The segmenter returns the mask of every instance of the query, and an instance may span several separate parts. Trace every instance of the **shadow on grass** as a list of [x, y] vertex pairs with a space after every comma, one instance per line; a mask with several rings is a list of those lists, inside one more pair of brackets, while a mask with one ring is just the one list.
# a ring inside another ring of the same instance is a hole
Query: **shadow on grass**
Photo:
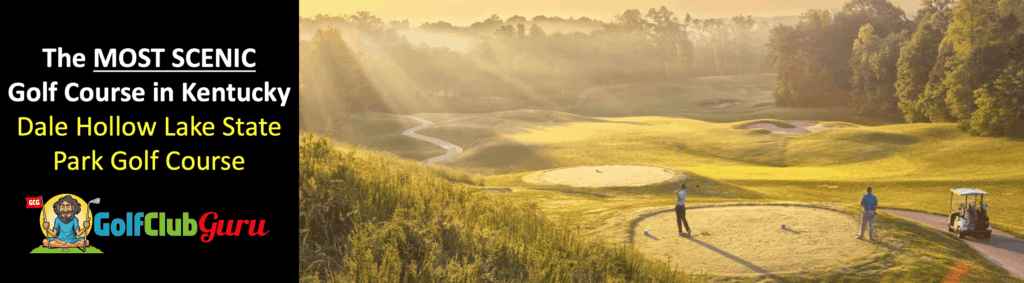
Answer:
[[802, 233], [788, 228], [783, 228], [783, 230], [784, 230], [791, 233], [799, 235], [799, 234], [803, 234]]
[[612, 197], [608, 195], [607, 195], [590, 192], [584, 192], [564, 189], [559, 191], [566, 194], [580, 194], [593, 196], [603, 198]]
[[692, 238], [688, 238], [689, 240], [717, 253], [729, 259], [741, 264], [754, 271], [763, 275], [773, 278], [777, 277], [770, 272], [754, 264], [744, 260], [743, 259], [724, 251], [714, 246], [704, 242]]

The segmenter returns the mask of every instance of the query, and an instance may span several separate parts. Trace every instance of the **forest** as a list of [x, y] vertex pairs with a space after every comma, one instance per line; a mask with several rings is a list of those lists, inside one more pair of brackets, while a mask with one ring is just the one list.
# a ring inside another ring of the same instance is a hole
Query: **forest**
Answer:
[[[541, 106], [567, 107], [587, 88], [613, 84], [676, 81], [705, 76], [777, 73], [774, 95], [778, 106], [793, 107], [855, 106], [859, 114], [902, 122], [955, 122], [970, 134], [985, 136], [1019, 136], [1024, 134], [1024, 0], [923, 0], [921, 8], [911, 20], [904, 11], [886, 0], [853, 0], [834, 10], [809, 10], [797, 18], [736, 16], [728, 19], [698, 19], [662, 8], [626, 10], [607, 23], [586, 17], [564, 19], [539, 15], [531, 18], [515, 15], [503, 20], [498, 14], [462, 28], [443, 21], [425, 23], [413, 28], [407, 20], [384, 20], [364, 11], [351, 15], [300, 17], [300, 80], [304, 130], [330, 131], [346, 121], [348, 111], [373, 111], [397, 113], [422, 112], [433, 101], [471, 99], [527, 102]], [[415, 44], [406, 37], [418, 34], [441, 36], [453, 43], [448, 46]]]
[[886, 0], [854, 0], [845, 4], [838, 11], [810, 10], [803, 14], [799, 24], [773, 27], [768, 45], [770, 61], [777, 67], [778, 75], [774, 94], [780, 106], [803, 107], [834, 105], [858, 106], [860, 115], [881, 117], [908, 122], [956, 122], [962, 130], [981, 136], [1019, 136], [1024, 133], [1024, 13], [1024, 0], [924, 0], [914, 19], [908, 19], [903, 11]]

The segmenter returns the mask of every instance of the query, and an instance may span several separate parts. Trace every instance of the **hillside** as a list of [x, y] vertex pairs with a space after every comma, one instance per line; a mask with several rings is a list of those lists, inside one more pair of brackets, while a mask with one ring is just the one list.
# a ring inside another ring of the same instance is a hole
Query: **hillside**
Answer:
[[516, 282], [611, 282], [634, 281], [688, 282], [694, 280], [683, 274], [675, 272], [666, 264], [648, 259], [628, 246], [617, 246], [580, 236], [577, 231], [553, 223], [534, 205], [496, 198], [476, 188], [478, 178], [453, 170], [431, 165], [421, 165], [386, 153], [333, 143], [328, 139], [312, 134], [304, 134], [299, 138], [300, 172], [299, 194], [300, 246], [299, 266], [300, 282], [336, 281], [379, 282], [412, 281], [445, 282], [511, 281]]

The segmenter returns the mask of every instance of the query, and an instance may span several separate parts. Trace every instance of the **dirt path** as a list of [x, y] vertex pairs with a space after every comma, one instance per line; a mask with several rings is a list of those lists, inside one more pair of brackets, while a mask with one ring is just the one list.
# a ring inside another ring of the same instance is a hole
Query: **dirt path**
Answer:
[[[994, 229], [990, 239], [968, 237], [961, 240], [993, 262], [1019, 278], [1024, 279], [1024, 241], [1000, 230]], [[948, 217], [926, 213], [891, 209], [881, 209], [882, 211], [905, 218], [920, 222], [929, 226], [943, 231], [947, 231], [947, 226]]]
[[402, 133], [403, 135], [432, 143], [447, 150], [445, 154], [427, 159], [422, 161], [424, 163], [434, 163], [439, 162], [454, 156], [463, 152], [462, 148], [451, 143], [439, 139], [418, 134], [414, 132], [433, 124], [433, 122], [414, 116], [406, 116], [406, 117], [422, 123], [423, 124], [407, 130]]

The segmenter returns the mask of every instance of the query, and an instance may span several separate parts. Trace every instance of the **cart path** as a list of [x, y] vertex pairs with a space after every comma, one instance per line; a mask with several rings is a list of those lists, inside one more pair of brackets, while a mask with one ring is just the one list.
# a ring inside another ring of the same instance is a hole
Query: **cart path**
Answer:
[[596, 86], [598, 87], [593, 87], [581, 93], [572, 107], [579, 107], [583, 105], [585, 103], [586, 99], [588, 93], [593, 93], [597, 94], [598, 92], [602, 93], [604, 92], [602, 88], [606, 87], [604, 86]]
[[[1024, 280], [1024, 241], [1000, 230], [993, 229], [991, 239], [976, 238], [969, 236], [961, 240], [987, 258], [1012, 274]], [[905, 218], [920, 222], [929, 226], [943, 231], [949, 234], [947, 224], [948, 220], [948, 216], [943, 216], [920, 212], [889, 209], [879, 209], [885, 212]]]
[[406, 117], [422, 123], [423, 124], [407, 130], [402, 133], [403, 135], [432, 143], [447, 150], [445, 154], [420, 161], [424, 163], [434, 163], [442, 161], [459, 154], [463, 152], [462, 148], [451, 143], [435, 138], [418, 134], [414, 132], [433, 124], [434, 123], [425, 119], [409, 115], [404, 117]]

